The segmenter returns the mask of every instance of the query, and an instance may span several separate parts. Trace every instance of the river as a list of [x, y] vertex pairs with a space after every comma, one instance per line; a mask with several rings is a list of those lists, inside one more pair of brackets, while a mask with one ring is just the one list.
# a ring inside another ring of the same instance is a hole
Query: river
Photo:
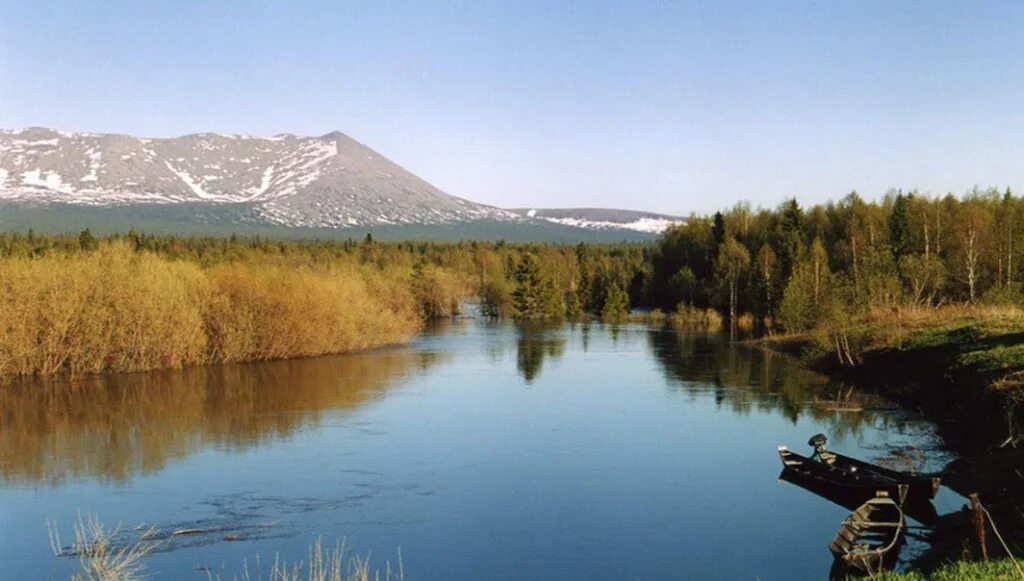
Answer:
[[[232, 579], [259, 557], [263, 568], [276, 557], [300, 561], [319, 537], [329, 546], [341, 539], [380, 568], [401, 558], [406, 579], [824, 579], [833, 561], [827, 546], [847, 510], [780, 479], [779, 443], [803, 453], [810, 435], [825, 432], [831, 448], [869, 460], [901, 453], [928, 470], [941, 469], [950, 459], [931, 424], [917, 415], [871, 399], [861, 412], [836, 412], [814, 403], [842, 389], [784, 357], [732, 342], [719, 334], [689, 333], [642, 325], [531, 327], [469, 319], [433, 327], [408, 345], [361, 354], [90, 378], [74, 382], [21, 382], [0, 388], [0, 579], [66, 579], [76, 566], [73, 558], [52, 555], [46, 521], [51, 518], [68, 546], [78, 514], [122, 527], [121, 540], [154, 525], [161, 543], [145, 564], [156, 579]], [[935, 502], [940, 513], [958, 508], [963, 499], [944, 489]], [[900, 554], [901, 567], [926, 548], [912, 538]], [[169, 536], [180, 529], [197, 529], [196, 534]]]

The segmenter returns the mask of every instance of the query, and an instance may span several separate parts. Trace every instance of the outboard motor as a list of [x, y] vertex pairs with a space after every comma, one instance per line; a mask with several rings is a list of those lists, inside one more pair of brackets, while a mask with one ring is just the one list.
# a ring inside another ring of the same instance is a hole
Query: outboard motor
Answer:
[[808, 444], [814, 448], [814, 452], [810, 460], [827, 464], [832, 464], [835, 460], [835, 455], [830, 453], [826, 449], [827, 437], [823, 434], [819, 433], [814, 435], [808, 440]]
[[827, 442], [827, 438], [823, 433], [818, 433], [811, 437], [808, 441], [808, 445], [813, 447], [815, 451], [824, 450], [825, 445]]

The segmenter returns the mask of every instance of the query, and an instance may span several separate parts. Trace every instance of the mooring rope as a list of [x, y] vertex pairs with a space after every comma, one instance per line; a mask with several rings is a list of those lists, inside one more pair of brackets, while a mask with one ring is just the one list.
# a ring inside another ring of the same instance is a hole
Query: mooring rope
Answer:
[[1018, 561], [1016, 560], [1007, 544], [997, 529], [995, 522], [991, 515], [985, 507], [979, 503], [978, 506], [985, 514], [994, 532], [1016, 569], [1021, 578], [1024, 579], [1024, 571]]

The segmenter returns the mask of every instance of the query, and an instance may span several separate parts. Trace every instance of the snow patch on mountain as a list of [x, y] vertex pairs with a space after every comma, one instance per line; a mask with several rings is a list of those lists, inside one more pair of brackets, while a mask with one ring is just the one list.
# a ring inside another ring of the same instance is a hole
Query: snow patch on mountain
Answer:
[[628, 222], [595, 221], [576, 218], [554, 218], [546, 217], [541, 219], [556, 223], [569, 226], [592, 229], [625, 229], [657, 234], [672, 226], [683, 223], [683, 220], [675, 220], [656, 218], [642, 218]]
[[658, 234], [670, 227], [685, 223], [684, 219], [674, 216], [638, 211], [598, 208], [562, 208], [560, 209], [516, 209], [512, 211], [522, 216], [572, 227], [599, 230], [623, 229], [652, 234]]

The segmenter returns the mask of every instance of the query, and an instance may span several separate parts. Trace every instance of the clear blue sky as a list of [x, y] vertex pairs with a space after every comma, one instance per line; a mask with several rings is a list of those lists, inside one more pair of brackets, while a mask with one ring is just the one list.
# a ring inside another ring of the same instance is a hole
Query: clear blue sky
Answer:
[[319, 134], [338, 129], [367, 144], [450, 193], [503, 206], [610, 206], [682, 213], [711, 210], [744, 199], [770, 206], [793, 194], [806, 203], [836, 198], [853, 189], [875, 198], [890, 187], [961, 193], [973, 184], [1024, 187], [1024, 2], [856, 1], [792, 2], [416, 2], [44, 1], [0, 0], [0, 127], [39, 126], [162, 137], [200, 131]]

